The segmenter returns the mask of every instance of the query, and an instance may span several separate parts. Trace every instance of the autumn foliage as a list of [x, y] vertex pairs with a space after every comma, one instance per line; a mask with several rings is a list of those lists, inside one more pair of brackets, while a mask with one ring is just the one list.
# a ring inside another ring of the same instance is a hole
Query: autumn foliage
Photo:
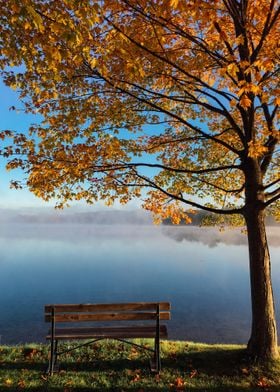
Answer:
[[[247, 225], [251, 268], [260, 272], [260, 276], [251, 275], [252, 287], [256, 288], [261, 280], [265, 285], [257, 290], [261, 296], [253, 307], [253, 316], [261, 300], [264, 316], [260, 324], [253, 321], [253, 330], [274, 328], [273, 339], [264, 339], [260, 346], [274, 345], [274, 350], [251, 349], [257, 356], [276, 356], [275, 327], [272, 292], [266, 293], [264, 287], [271, 286], [268, 248], [265, 233], [264, 217], [267, 210], [279, 218], [279, 120], [280, 92], [279, 75], [280, 43], [280, 0], [202, 0], [198, 1], [160, 0], [49, 1], [31, 0], [1, 0], [1, 61], [2, 74], [6, 84], [19, 91], [27, 112], [40, 114], [43, 118], [42, 124], [30, 127], [31, 136], [15, 135], [15, 147], [3, 152], [11, 158], [8, 168], [22, 167], [28, 174], [27, 184], [34, 193], [46, 200], [56, 197], [60, 206], [71, 200], [84, 199], [90, 203], [103, 199], [110, 205], [117, 198], [124, 204], [134, 197], [144, 197], [143, 206], [160, 218], [171, 217], [174, 223], [189, 219], [186, 209], [199, 208], [224, 216], [243, 217]], [[271, 302], [269, 313], [265, 311], [267, 301]], [[257, 339], [250, 340], [252, 349]], [[255, 250], [255, 243], [260, 244], [259, 251]], [[271, 312], [268, 323], [264, 319]]]

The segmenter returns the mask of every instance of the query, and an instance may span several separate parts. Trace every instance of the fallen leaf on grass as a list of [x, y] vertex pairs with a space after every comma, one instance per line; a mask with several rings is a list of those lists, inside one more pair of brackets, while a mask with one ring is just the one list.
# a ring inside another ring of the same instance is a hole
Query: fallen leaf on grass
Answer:
[[184, 380], [181, 378], [177, 378], [175, 382], [175, 386], [177, 387], [181, 387], [184, 386]]
[[18, 385], [19, 388], [25, 388], [26, 386], [26, 384], [24, 380], [20, 380], [17, 385]]
[[195, 369], [193, 369], [190, 374], [189, 377], [192, 378], [196, 377], [198, 373], [199, 372]]
[[257, 384], [256, 385], [261, 388], [266, 388], [270, 387], [269, 383], [268, 383], [267, 379], [263, 378], [260, 378], [257, 382]]
[[137, 357], [138, 357], [139, 353], [137, 349], [133, 347], [131, 350], [131, 351], [128, 357], [129, 360], [133, 359]]
[[242, 374], [247, 375], [250, 373], [248, 369], [246, 368], [242, 368], [241, 370]]
[[70, 380], [66, 382], [64, 386], [67, 387], [69, 387], [73, 385], [73, 381], [71, 380]]
[[160, 382], [160, 374], [156, 374], [155, 377], [154, 377], [156, 382]]
[[13, 384], [13, 380], [9, 378], [4, 381], [5, 385], [9, 386]]
[[172, 387], [176, 389], [176, 391], [178, 391], [183, 390], [186, 383], [184, 381], [181, 377], [178, 377], [175, 381], [175, 382], [170, 384], [170, 387]]
[[141, 370], [139, 369], [135, 369], [137, 370], [132, 371], [134, 370], [128, 370], [127, 373], [128, 375], [132, 376], [132, 378], [130, 382], [132, 383], [137, 382], [141, 379]]
[[39, 353], [39, 350], [38, 350], [34, 348], [24, 348], [23, 351], [23, 356], [27, 359], [32, 359], [35, 355]]
[[141, 378], [139, 374], [136, 374], [134, 378], [133, 377], [132, 382], [138, 382]]

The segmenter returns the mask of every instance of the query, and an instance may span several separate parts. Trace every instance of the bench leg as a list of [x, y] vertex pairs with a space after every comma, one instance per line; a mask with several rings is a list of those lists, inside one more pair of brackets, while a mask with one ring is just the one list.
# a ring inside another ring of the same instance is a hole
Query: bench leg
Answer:
[[159, 373], [161, 369], [160, 352], [160, 342], [159, 338], [156, 338], [155, 341], [155, 369], [156, 373]]
[[54, 371], [54, 367], [56, 363], [57, 359], [57, 348], [58, 342], [56, 339], [55, 341], [51, 340], [50, 356], [49, 365], [47, 373], [51, 376], [52, 375]]
[[161, 369], [160, 356], [160, 307], [158, 303], [157, 308], [157, 314], [156, 327], [155, 346], [155, 369], [156, 373], [159, 373]]
[[151, 371], [158, 374], [159, 373], [161, 369], [160, 352], [160, 344], [159, 339], [155, 338], [154, 345], [154, 353], [153, 358], [151, 361]]

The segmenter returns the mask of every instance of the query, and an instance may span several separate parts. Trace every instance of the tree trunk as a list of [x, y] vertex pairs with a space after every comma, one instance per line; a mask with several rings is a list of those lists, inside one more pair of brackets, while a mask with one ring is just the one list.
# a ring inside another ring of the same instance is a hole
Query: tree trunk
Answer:
[[250, 265], [251, 294], [252, 312], [252, 325], [251, 336], [248, 345], [248, 351], [251, 356], [258, 360], [272, 360], [278, 358], [277, 335], [273, 294], [271, 278], [271, 273], [270, 258], [266, 234], [264, 218], [264, 211], [261, 209], [250, 208], [245, 215], [247, 227]]

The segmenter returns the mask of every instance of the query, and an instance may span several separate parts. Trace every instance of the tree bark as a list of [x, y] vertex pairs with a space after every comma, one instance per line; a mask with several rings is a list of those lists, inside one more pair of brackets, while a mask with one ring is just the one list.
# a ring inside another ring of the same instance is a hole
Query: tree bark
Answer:
[[271, 277], [271, 268], [269, 250], [266, 233], [265, 220], [265, 215], [263, 206], [264, 196], [262, 188], [262, 176], [255, 160], [245, 175], [246, 179], [246, 191], [245, 189], [246, 204], [244, 216], [246, 221], [250, 264], [251, 297], [252, 313], [252, 323], [251, 336], [248, 343], [248, 351], [249, 355], [258, 360], [273, 360], [279, 357], [277, 342], [277, 334], [272, 284]]
[[277, 334], [271, 276], [270, 257], [266, 235], [263, 211], [259, 211], [246, 217], [248, 238], [250, 265], [251, 294], [252, 312], [252, 323], [251, 336], [248, 345], [248, 351], [251, 356], [257, 359], [264, 360], [276, 359], [278, 357]]

